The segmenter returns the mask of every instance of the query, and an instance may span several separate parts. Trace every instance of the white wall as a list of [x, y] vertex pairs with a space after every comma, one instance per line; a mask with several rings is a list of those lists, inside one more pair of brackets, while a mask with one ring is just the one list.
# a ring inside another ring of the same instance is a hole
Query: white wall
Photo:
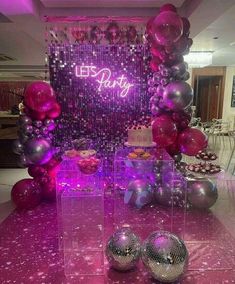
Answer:
[[226, 70], [225, 88], [224, 93], [223, 112], [222, 118], [227, 121], [231, 121], [231, 127], [234, 128], [235, 114], [235, 107], [232, 108], [231, 105], [232, 84], [233, 80], [233, 76], [235, 76], [235, 67], [227, 67]]

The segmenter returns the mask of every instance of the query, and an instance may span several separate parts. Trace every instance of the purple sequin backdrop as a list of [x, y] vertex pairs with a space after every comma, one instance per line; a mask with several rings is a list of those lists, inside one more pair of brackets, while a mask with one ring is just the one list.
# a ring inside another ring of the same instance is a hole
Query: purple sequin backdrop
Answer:
[[[49, 57], [50, 79], [52, 85], [58, 96], [58, 100], [62, 107], [62, 114], [58, 122], [58, 126], [55, 135], [55, 144], [65, 149], [71, 147], [71, 141], [76, 138], [83, 137], [91, 138], [94, 141], [96, 149], [106, 154], [113, 153], [117, 147], [123, 144], [127, 139], [127, 128], [133, 125], [150, 123], [150, 118], [149, 103], [150, 95], [147, 91], [147, 80], [152, 75], [149, 66], [150, 53], [148, 47], [144, 45], [107, 45], [75, 44], [73, 45], [51, 45], [49, 48]], [[128, 82], [134, 85], [130, 90], [126, 97], [120, 97], [120, 87], [112, 88], [102, 88], [99, 92], [97, 81], [93, 77], [85, 78], [78, 78], [75, 74], [75, 68], [82, 65], [96, 66], [98, 71], [102, 68], [109, 68], [112, 73], [110, 80], [112, 81], [123, 75], [127, 78]]]

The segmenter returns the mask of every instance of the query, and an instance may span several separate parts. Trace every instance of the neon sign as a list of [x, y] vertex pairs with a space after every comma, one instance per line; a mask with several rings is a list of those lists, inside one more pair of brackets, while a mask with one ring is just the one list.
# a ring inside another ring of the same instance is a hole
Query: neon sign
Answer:
[[120, 88], [120, 94], [119, 92], [120, 97], [126, 97], [130, 90], [134, 85], [128, 82], [128, 79], [123, 75], [120, 76], [115, 79], [112, 79], [112, 73], [110, 69], [106, 68], [98, 69], [98, 67], [91, 65], [84, 65], [80, 66], [76, 66], [75, 69], [75, 73], [76, 77], [83, 78], [95, 78], [95, 79], [98, 84], [98, 91], [100, 91], [104, 88], [108, 88], [112, 89], [116, 88]]

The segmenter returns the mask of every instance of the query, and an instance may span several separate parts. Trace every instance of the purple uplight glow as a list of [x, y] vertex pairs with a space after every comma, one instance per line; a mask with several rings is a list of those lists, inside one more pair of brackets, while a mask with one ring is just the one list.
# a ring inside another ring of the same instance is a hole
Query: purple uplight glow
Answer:
[[134, 84], [129, 83], [127, 77], [123, 74], [115, 79], [112, 78], [112, 72], [110, 68], [103, 68], [99, 69], [95, 66], [91, 65], [80, 65], [82, 66], [77, 66], [75, 67], [75, 71], [76, 77], [83, 78], [87, 78], [92, 77], [90, 78], [95, 78], [95, 80], [98, 84], [98, 90], [99, 92], [103, 90], [103, 88], [109, 88], [111, 89], [118, 88], [122, 91], [119, 92], [119, 96], [122, 97], [126, 97], [130, 90], [130, 88], [134, 86]]

